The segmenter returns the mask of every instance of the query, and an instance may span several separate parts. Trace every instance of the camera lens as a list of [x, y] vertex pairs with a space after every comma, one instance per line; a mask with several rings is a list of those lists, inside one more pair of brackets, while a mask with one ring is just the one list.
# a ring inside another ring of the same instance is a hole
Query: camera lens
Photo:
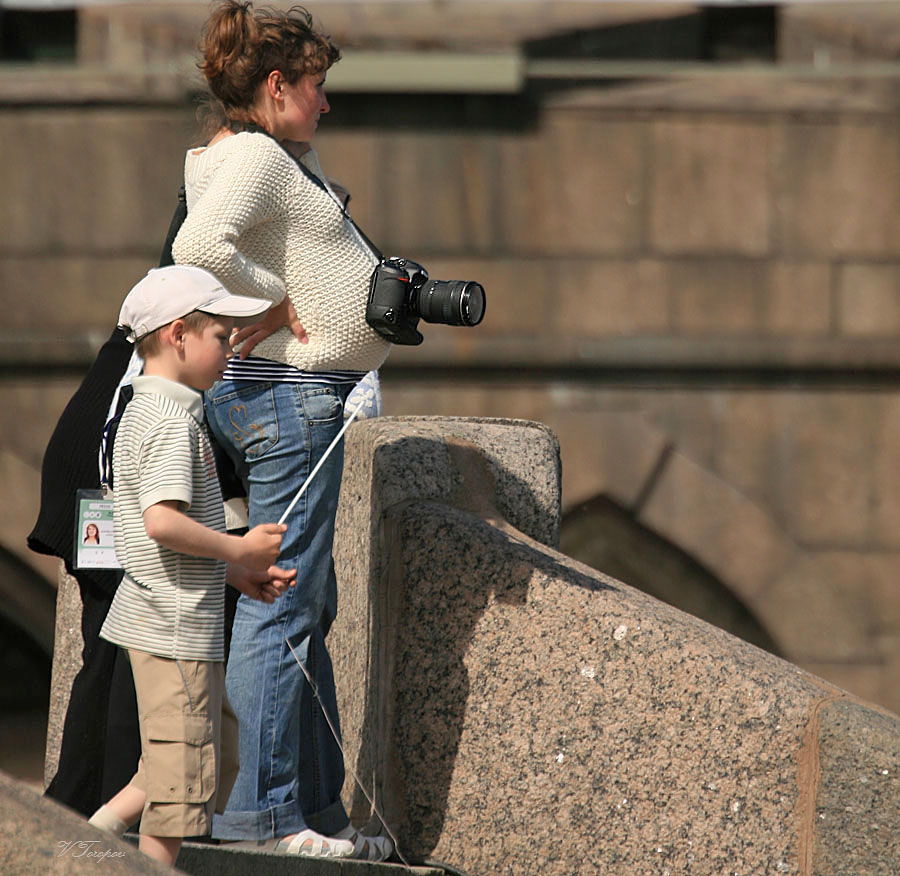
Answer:
[[449, 325], [475, 326], [481, 322], [485, 309], [485, 295], [483, 287], [476, 282], [456, 281], [441, 281], [435, 280], [425, 285], [419, 292], [417, 306], [420, 317], [427, 322]]

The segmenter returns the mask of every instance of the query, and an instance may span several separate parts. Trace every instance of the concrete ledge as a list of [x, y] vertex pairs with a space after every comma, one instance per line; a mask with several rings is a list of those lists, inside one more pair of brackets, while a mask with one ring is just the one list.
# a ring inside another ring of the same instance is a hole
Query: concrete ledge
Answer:
[[178, 869], [194, 876], [249, 876], [253, 874], [264, 874], [268, 876], [398, 876], [403, 873], [415, 876], [439, 876], [443, 871], [427, 866], [409, 868], [393, 864], [378, 864], [348, 860], [318, 860], [276, 855], [262, 851], [235, 849], [225, 846], [185, 843], [177, 861]]
[[[425, 417], [357, 422], [348, 433], [335, 553], [342, 604], [331, 637], [347, 760], [390, 824], [406, 860], [442, 860], [475, 874], [506, 872], [517, 876], [665, 872], [817, 874], [847, 872], [894, 876], [900, 865], [900, 718], [565, 556], [553, 549], [558, 532], [560, 467], [556, 439], [546, 427], [526, 421]], [[46, 800], [28, 822], [19, 810], [35, 803], [34, 791], [1, 783], [0, 843], [28, 850], [14, 860], [10, 873], [80, 872], [49, 867], [55, 846], [46, 842], [47, 824], [78, 840], [91, 836], [87, 824]], [[242, 850], [188, 846], [179, 864], [191, 872], [221, 876], [286, 866], [285, 860]], [[344, 798], [355, 824], [376, 821], [367, 799], [348, 777]], [[364, 873], [359, 863], [344, 862], [342, 874]]]

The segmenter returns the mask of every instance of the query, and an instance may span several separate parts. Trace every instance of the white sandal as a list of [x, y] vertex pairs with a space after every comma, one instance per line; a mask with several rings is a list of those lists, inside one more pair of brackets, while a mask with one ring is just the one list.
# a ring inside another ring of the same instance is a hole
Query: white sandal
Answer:
[[327, 837], [309, 829], [300, 832], [291, 839], [281, 839], [275, 844], [274, 853], [279, 854], [318, 858], [348, 858], [353, 856], [355, 851], [355, 844], [347, 839]]
[[343, 830], [334, 835], [338, 841], [348, 840], [354, 844], [354, 850], [352, 856], [355, 859], [376, 863], [385, 861], [390, 857], [393, 851], [393, 844], [389, 838], [381, 835], [375, 836], [364, 835], [358, 831], [351, 825], [347, 825]]

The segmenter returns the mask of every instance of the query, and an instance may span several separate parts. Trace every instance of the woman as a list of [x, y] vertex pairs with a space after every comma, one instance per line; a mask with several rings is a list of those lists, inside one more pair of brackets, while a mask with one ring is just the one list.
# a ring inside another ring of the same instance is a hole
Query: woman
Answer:
[[[262, 323], [236, 333], [234, 341], [245, 344], [221, 381], [206, 393], [209, 425], [240, 473], [249, 499], [249, 525], [279, 519], [342, 425], [344, 404], [355, 383], [382, 363], [390, 347], [365, 321], [368, 280], [377, 259], [346, 214], [343, 200], [325, 179], [309, 143], [328, 104], [324, 90], [326, 74], [340, 53], [327, 37], [313, 30], [309, 13], [298, 7], [280, 13], [229, 0], [213, 10], [204, 32], [202, 69], [224, 121], [204, 148], [188, 151], [185, 168], [188, 215], [173, 244], [174, 261], [206, 267], [234, 293], [269, 298], [274, 304]], [[239, 600], [227, 670], [227, 692], [240, 721], [240, 773], [224, 815], [215, 819], [214, 837], [235, 840], [275, 840], [277, 851], [312, 856], [353, 856], [382, 861], [392, 851], [387, 839], [357, 835], [339, 799], [345, 771], [340, 750], [292, 652], [304, 663], [333, 722], [338, 727], [334, 679], [324, 638], [335, 615], [337, 597], [332, 552], [334, 524], [343, 460], [339, 447], [328, 458], [288, 520], [279, 561], [297, 569], [298, 586], [275, 606]]]

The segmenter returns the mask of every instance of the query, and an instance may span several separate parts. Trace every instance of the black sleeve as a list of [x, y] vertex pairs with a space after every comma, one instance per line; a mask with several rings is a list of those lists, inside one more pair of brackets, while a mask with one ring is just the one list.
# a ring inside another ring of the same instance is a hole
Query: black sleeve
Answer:
[[71, 567], [73, 559], [74, 516], [76, 490], [84, 488], [99, 488], [98, 454], [109, 407], [117, 387], [128, 366], [133, 349], [123, 330], [116, 328], [102, 347], [89, 370], [59, 418], [44, 455], [41, 474], [41, 504], [38, 519], [28, 538], [28, 546], [36, 552], [61, 557]]

